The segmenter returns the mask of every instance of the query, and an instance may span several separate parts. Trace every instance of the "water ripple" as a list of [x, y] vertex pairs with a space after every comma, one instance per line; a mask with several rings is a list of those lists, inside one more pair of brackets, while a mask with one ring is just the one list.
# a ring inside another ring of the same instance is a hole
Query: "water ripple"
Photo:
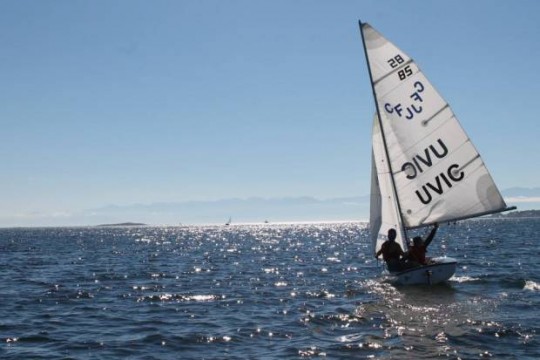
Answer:
[[[536, 310], [540, 304], [536, 257], [522, 255], [537, 252], [535, 239], [516, 232], [512, 222], [480, 221], [441, 228], [429, 252], [443, 252], [458, 259], [460, 266], [454, 278], [441, 286], [395, 287], [381, 271], [369, 250], [369, 239], [365, 224], [350, 223], [340, 224], [274, 225], [220, 227], [90, 228], [0, 229], [0, 340], [0, 359], [37, 359], [66, 358], [89, 359], [114, 358], [156, 359], [171, 358], [340, 358], [374, 358], [381, 359], [404, 358], [540, 358]], [[518, 223], [532, 236], [540, 231], [540, 222], [532, 220]]]

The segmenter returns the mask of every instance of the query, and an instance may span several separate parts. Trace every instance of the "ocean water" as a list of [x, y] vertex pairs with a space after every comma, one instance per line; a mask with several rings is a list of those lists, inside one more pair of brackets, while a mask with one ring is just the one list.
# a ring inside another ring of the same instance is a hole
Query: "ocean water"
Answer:
[[540, 274], [538, 270], [540, 219], [466, 221], [442, 227], [430, 248], [430, 254], [446, 254], [459, 260], [457, 273], [448, 283], [435, 286], [396, 287], [390, 283], [371, 254], [366, 226], [360, 223], [332, 224], [199, 227], [57, 228], [0, 229], [0, 359], [265, 359], [318, 358], [345, 359], [484, 359], [540, 359], [539, 317], [540, 293]]

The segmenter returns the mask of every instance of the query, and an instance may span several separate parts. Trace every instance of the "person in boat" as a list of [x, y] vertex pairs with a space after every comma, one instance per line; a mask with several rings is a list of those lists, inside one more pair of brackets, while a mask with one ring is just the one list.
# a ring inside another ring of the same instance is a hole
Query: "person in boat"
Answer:
[[392, 228], [388, 230], [387, 237], [389, 238], [382, 245], [380, 249], [375, 256], [377, 259], [382, 253], [383, 258], [387, 265], [388, 270], [392, 272], [401, 271], [403, 268], [403, 263], [402, 258], [404, 254], [403, 250], [400, 245], [395, 241], [397, 234], [395, 229]]
[[439, 224], [435, 223], [433, 228], [428, 235], [424, 241], [420, 236], [413, 237], [413, 245], [408, 247], [408, 252], [406, 256], [408, 264], [407, 268], [408, 267], [413, 267], [425, 265], [429, 264], [429, 260], [426, 256], [427, 248], [432, 241], [438, 229], [438, 225]]

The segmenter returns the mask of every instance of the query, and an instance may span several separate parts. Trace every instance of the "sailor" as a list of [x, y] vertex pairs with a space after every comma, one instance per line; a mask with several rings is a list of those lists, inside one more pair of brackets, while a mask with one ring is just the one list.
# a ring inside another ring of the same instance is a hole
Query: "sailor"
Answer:
[[401, 259], [404, 255], [403, 249], [401, 247], [395, 240], [397, 234], [394, 228], [389, 229], [387, 234], [388, 240], [383, 243], [380, 249], [375, 256], [377, 259], [382, 253], [383, 258], [387, 265], [388, 270], [392, 272], [401, 271], [403, 267]]
[[427, 265], [429, 259], [426, 258], [427, 247], [429, 246], [433, 239], [436, 233], [439, 225], [435, 223], [433, 228], [424, 241], [420, 236], [413, 237], [413, 245], [408, 247], [407, 261], [408, 259], [409, 266], [413, 265], [418, 266], [423, 265]]

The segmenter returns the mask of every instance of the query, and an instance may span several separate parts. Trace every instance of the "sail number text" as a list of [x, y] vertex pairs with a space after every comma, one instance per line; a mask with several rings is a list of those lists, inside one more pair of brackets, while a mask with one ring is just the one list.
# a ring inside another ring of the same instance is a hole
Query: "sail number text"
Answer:
[[[398, 67], [399, 65], [403, 64], [405, 60], [404, 60], [402, 56], [399, 54], [388, 60], [387, 61], [387, 62], [393, 70], [394, 69]], [[413, 71], [409, 65], [407, 66], [397, 72], [398, 76], [400, 80], [403, 80], [412, 75], [413, 75]]]
[[415, 114], [421, 113], [423, 109], [422, 106], [415, 104], [423, 102], [423, 98], [421, 94], [425, 89], [423, 83], [417, 80], [414, 84], [414, 92], [409, 96], [414, 102], [408, 106], [404, 108], [402, 104], [400, 103], [393, 105], [389, 103], [385, 103], [384, 107], [386, 111], [390, 114], [396, 113], [400, 117], [405, 116], [406, 119], [411, 120], [414, 118]]
[[412, 69], [411, 69], [410, 65], [406, 65], [402, 70], [398, 71], [398, 75], [400, 80], [403, 80], [407, 78], [407, 77], [412, 75], [413, 73]]
[[404, 62], [404, 60], [402, 56], [399, 54], [388, 60], [387, 61], [389, 65], [393, 68], [395, 68], [397, 67]]
[[[429, 204], [435, 195], [442, 195], [446, 189], [452, 188], [453, 184], [460, 181], [465, 177], [465, 173], [461, 170], [459, 164], [452, 164], [445, 170], [436, 175], [433, 181], [429, 181], [422, 185], [420, 189], [416, 190], [415, 193], [419, 200], [425, 205]], [[414, 155], [411, 160], [406, 162], [402, 165], [401, 170], [405, 175], [407, 179], [412, 180], [432, 166], [434, 165], [434, 160], [443, 158], [447, 156], [449, 152], [445, 143], [439, 138], [436, 144], [433, 144], [424, 149], [424, 153]]]

